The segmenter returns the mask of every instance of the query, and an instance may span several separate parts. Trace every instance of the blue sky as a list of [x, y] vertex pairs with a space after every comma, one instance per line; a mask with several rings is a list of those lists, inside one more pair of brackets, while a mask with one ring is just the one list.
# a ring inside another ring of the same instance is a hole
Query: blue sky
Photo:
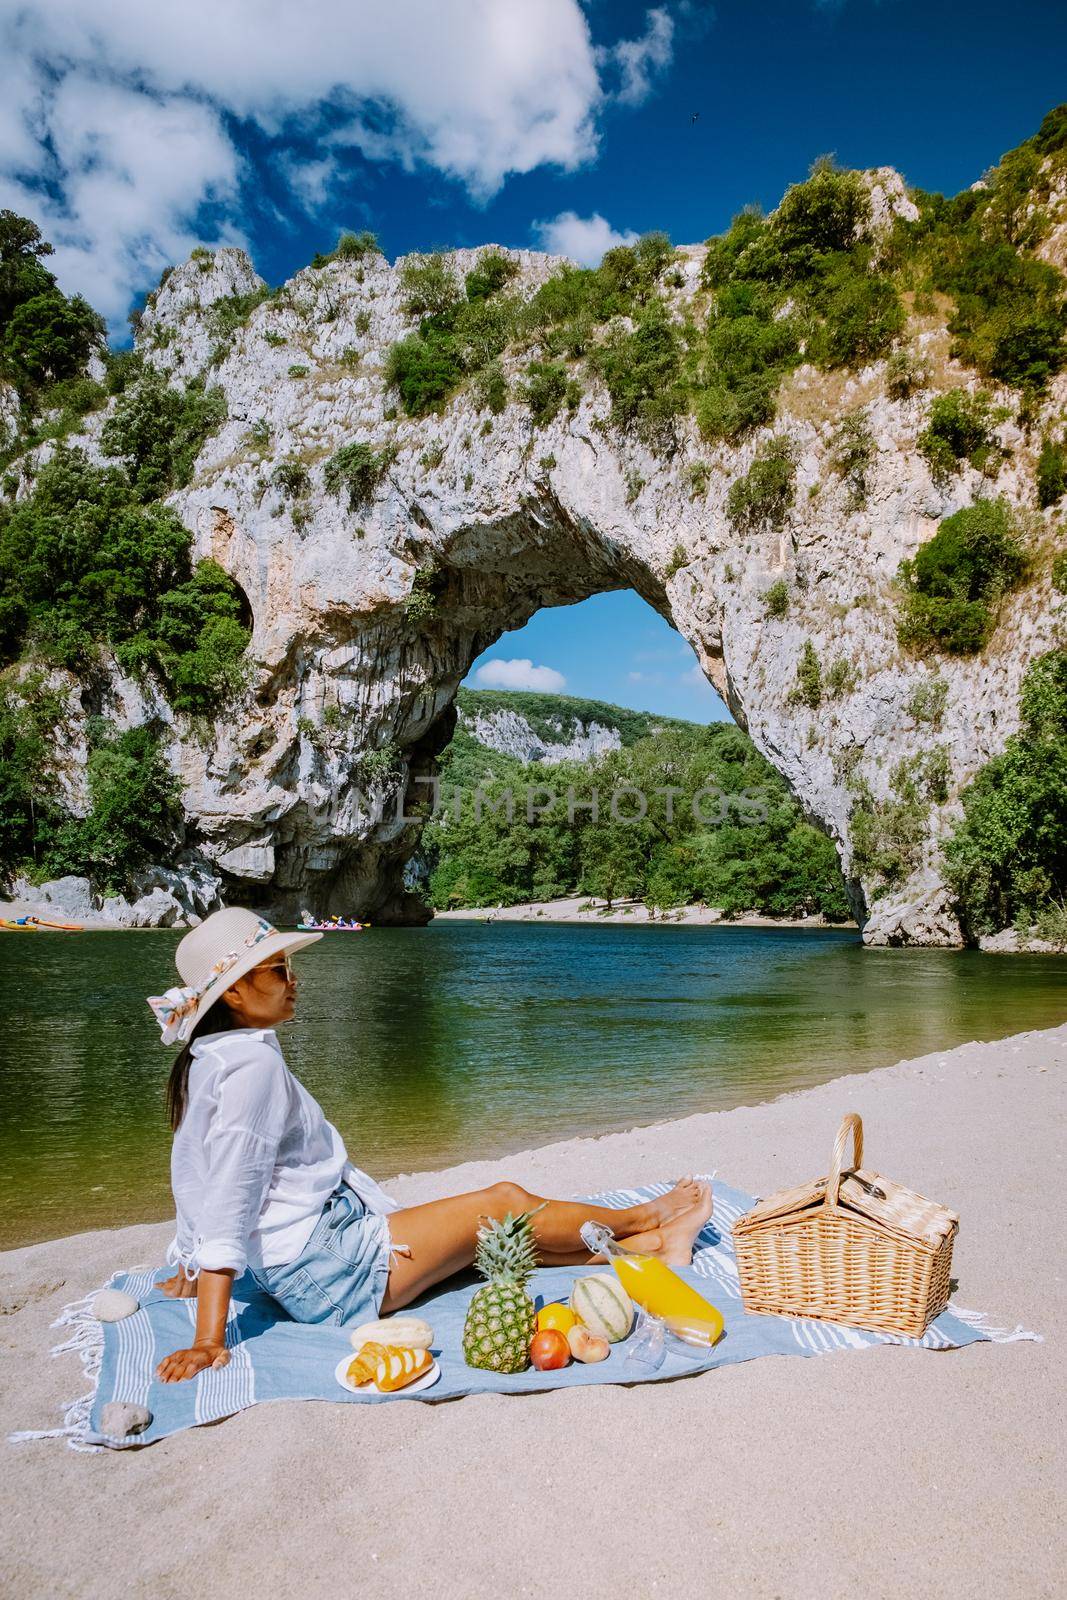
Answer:
[[503, 635], [499, 642], [476, 659], [465, 682], [472, 688], [532, 688], [578, 695], [702, 722], [730, 718], [725, 706], [700, 671], [692, 647], [637, 594], [629, 590], [600, 594], [573, 606], [542, 609], [523, 628]]
[[[591, 263], [614, 241], [656, 227], [683, 244], [722, 230], [746, 202], [770, 206], [825, 151], [849, 166], [896, 165], [914, 185], [955, 193], [1027, 135], [1065, 92], [1067, 5], [1020, 0], [1009, 11], [986, 0], [717, 0], [660, 0], [336, 0], [303, 0], [299, 7], [254, 0], [184, 0], [181, 6], [149, 7], [142, 0], [0, 1], [0, 204], [34, 217], [57, 248], [52, 263], [64, 288], [82, 292], [121, 330], [129, 306], [196, 243], [243, 243], [268, 281], [279, 283], [349, 227], [374, 229], [386, 253], [485, 243], [554, 248]], [[491, 651], [562, 672], [568, 689], [687, 715], [713, 714], [715, 699], [672, 671], [663, 655], [660, 682], [644, 676], [635, 651], [670, 650], [681, 642], [636, 596], [602, 596], [580, 607], [540, 616]]]
[[[617, 232], [665, 229], [676, 243], [695, 242], [724, 229], [745, 203], [774, 207], [788, 183], [805, 177], [813, 158], [830, 150], [847, 166], [893, 165], [918, 186], [951, 194], [969, 185], [1004, 152], [1034, 131], [1045, 112], [1067, 95], [1067, 5], [1022, 3], [1006, 11], [1003, 4], [853, 0], [823, 7], [808, 0], [741, 2], [667, 9], [675, 20], [672, 61], [652, 77], [650, 93], [641, 105], [608, 105], [601, 116], [598, 158], [567, 174], [547, 166], [510, 178], [489, 202], [478, 202], [431, 172], [401, 177], [394, 168], [357, 160], [330, 205], [329, 224], [287, 237], [271, 229], [256, 253], [260, 270], [273, 280], [286, 276], [344, 224], [374, 228], [388, 254], [491, 242], [515, 247], [538, 243], [533, 224], [573, 210], [580, 219], [600, 214]], [[595, 37], [610, 39], [640, 35], [649, 8], [627, 0], [602, 1], [585, 8]]]

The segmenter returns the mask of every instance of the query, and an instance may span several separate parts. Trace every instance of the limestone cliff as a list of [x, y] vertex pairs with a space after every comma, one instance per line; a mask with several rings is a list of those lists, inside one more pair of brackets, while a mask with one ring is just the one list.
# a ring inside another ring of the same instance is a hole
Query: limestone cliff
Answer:
[[[979, 656], [923, 662], [904, 653], [896, 635], [895, 574], [949, 513], [990, 492], [1030, 509], [1040, 428], [1025, 434], [1012, 419], [996, 424], [1004, 455], [993, 482], [966, 463], [947, 486], [935, 483], [916, 446], [931, 394], [891, 399], [882, 362], [852, 373], [801, 366], [784, 381], [777, 422], [733, 446], [702, 441], [691, 417], [679, 421], [677, 450], [664, 456], [611, 427], [605, 389], [588, 377], [576, 406], [539, 429], [515, 398], [496, 416], [462, 389], [439, 416], [404, 418], [383, 376], [389, 347], [412, 330], [397, 265], [376, 254], [305, 269], [257, 307], [222, 349], [210, 315], [217, 301], [262, 287], [247, 257], [230, 248], [175, 268], [143, 318], [137, 342], [149, 361], [180, 379], [199, 376], [225, 390], [229, 418], [202, 448], [192, 483], [171, 498], [202, 555], [215, 557], [245, 591], [254, 618], [252, 683], [243, 702], [226, 706], [210, 730], [179, 727], [162, 700], [151, 705], [174, 729], [169, 751], [202, 854], [220, 873], [226, 893], [289, 916], [301, 906], [358, 913], [379, 922], [426, 917], [403, 877], [421, 825], [397, 816], [424, 809], [435, 757], [452, 735], [455, 691], [474, 658], [506, 630], [518, 628], [541, 607], [574, 603], [598, 592], [631, 586], [683, 635], [736, 718], [838, 845], [868, 942], [955, 943], [960, 937], [940, 872], [938, 845], [958, 811], [958, 791], [1016, 728], [1019, 687], [1028, 662], [1057, 642], [1058, 613], [1045, 566], [1004, 603], [993, 639]], [[889, 796], [893, 769], [936, 742], [947, 749], [947, 799], [932, 806], [921, 861], [904, 887], [878, 897], [853, 869], [850, 818], [858, 776], [876, 799]], [[787, 434], [796, 452], [796, 499], [781, 530], [739, 532], [726, 515], [726, 495], [770, 431]], [[831, 437], [842, 416], [863, 406], [876, 447], [862, 510], [831, 465]], [[928, 367], [932, 389], [979, 388], [975, 374], [949, 357], [943, 307], [910, 316], [909, 339]], [[389, 466], [362, 505], [326, 488], [324, 466], [339, 448], [356, 440], [390, 453]], [[847, 662], [836, 697], [810, 710], [792, 694], [806, 641], [822, 663]], [[671, 312], [700, 307], [703, 246], [684, 247], [662, 293]], [[505, 251], [520, 269], [509, 290], [529, 296], [561, 263], [533, 251]], [[898, 175], [886, 169], [871, 175], [876, 224], [911, 206]], [[115, 673], [108, 711], [127, 723], [143, 716], [154, 696]], [[916, 692], [938, 677], [946, 687], [936, 730], [916, 716]], [[307, 483], [295, 498], [271, 478], [281, 459], [303, 466]], [[1043, 415], [1063, 413], [1067, 379], [1049, 385]], [[779, 579], [790, 591], [786, 613], [776, 616], [764, 597]], [[504, 355], [504, 374], [517, 381], [532, 351]], [[459, 278], [477, 264], [477, 250], [446, 257]], [[375, 785], [388, 801], [378, 816], [364, 798]], [[1018, 397], [1004, 390], [1005, 416], [1015, 416]]]
[[617, 729], [603, 725], [594, 720], [587, 725], [579, 719], [565, 728], [561, 722], [557, 724], [555, 738], [546, 738], [531, 727], [529, 721], [516, 711], [501, 709], [469, 716], [464, 711], [459, 713], [458, 724], [480, 743], [493, 750], [510, 755], [523, 762], [537, 762], [549, 765], [565, 760], [583, 761], [623, 747], [621, 737]]

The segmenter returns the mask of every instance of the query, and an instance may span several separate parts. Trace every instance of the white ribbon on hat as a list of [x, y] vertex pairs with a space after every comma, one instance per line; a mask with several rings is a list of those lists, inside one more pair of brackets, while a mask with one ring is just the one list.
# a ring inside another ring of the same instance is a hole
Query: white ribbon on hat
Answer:
[[[200, 1002], [206, 992], [242, 958], [243, 950], [234, 950], [215, 962], [203, 983], [197, 986], [176, 986], [166, 990], [162, 996], [148, 997], [147, 1002], [155, 1015], [161, 1029], [161, 1044], [166, 1045], [186, 1041], [189, 1037]], [[253, 947], [264, 938], [277, 931], [272, 924], [261, 918], [257, 929], [244, 940], [245, 949]]]
[[165, 1045], [186, 1041], [203, 990], [193, 987], [176, 987], [169, 988], [161, 997], [148, 997], [148, 1002], [161, 1028], [161, 1042]]

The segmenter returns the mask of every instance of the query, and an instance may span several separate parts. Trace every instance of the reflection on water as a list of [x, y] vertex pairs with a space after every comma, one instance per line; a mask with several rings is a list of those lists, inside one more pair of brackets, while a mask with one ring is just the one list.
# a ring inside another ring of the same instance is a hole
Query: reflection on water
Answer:
[[[743, 928], [574, 927], [452, 922], [328, 938], [299, 956], [298, 1020], [281, 1031], [287, 1059], [341, 1130], [357, 1163], [384, 1176], [746, 1103], [953, 1044], [1058, 1024], [1067, 1016], [1067, 957], [984, 957], [975, 952], [864, 950], [853, 933]], [[0, 1247], [165, 1215], [169, 1210], [169, 1139], [160, 1098], [172, 1052], [162, 1049], [144, 997], [171, 982], [176, 933], [100, 934], [71, 938], [46, 935], [0, 935], [0, 966], [5, 1022], [0, 1038]]]

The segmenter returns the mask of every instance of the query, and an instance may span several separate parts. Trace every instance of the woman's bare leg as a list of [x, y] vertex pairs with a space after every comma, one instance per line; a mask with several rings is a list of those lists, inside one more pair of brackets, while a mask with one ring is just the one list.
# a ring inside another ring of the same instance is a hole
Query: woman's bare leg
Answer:
[[[488, 1188], [398, 1211], [390, 1216], [389, 1223], [393, 1243], [410, 1253], [394, 1257], [382, 1310], [388, 1313], [408, 1304], [431, 1286], [472, 1264], [480, 1218], [535, 1209], [542, 1201], [515, 1183], [503, 1182]], [[595, 1220], [611, 1227], [621, 1242], [672, 1261], [690, 1260], [693, 1240], [711, 1213], [711, 1186], [694, 1184], [691, 1203], [661, 1219], [663, 1201], [626, 1209], [604, 1208], [550, 1199], [532, 1222], [541, 1257], [546, 1266], [588, 1262], [594, 1259], [582, 1246], [578, 1230], [584, 1221]]]

